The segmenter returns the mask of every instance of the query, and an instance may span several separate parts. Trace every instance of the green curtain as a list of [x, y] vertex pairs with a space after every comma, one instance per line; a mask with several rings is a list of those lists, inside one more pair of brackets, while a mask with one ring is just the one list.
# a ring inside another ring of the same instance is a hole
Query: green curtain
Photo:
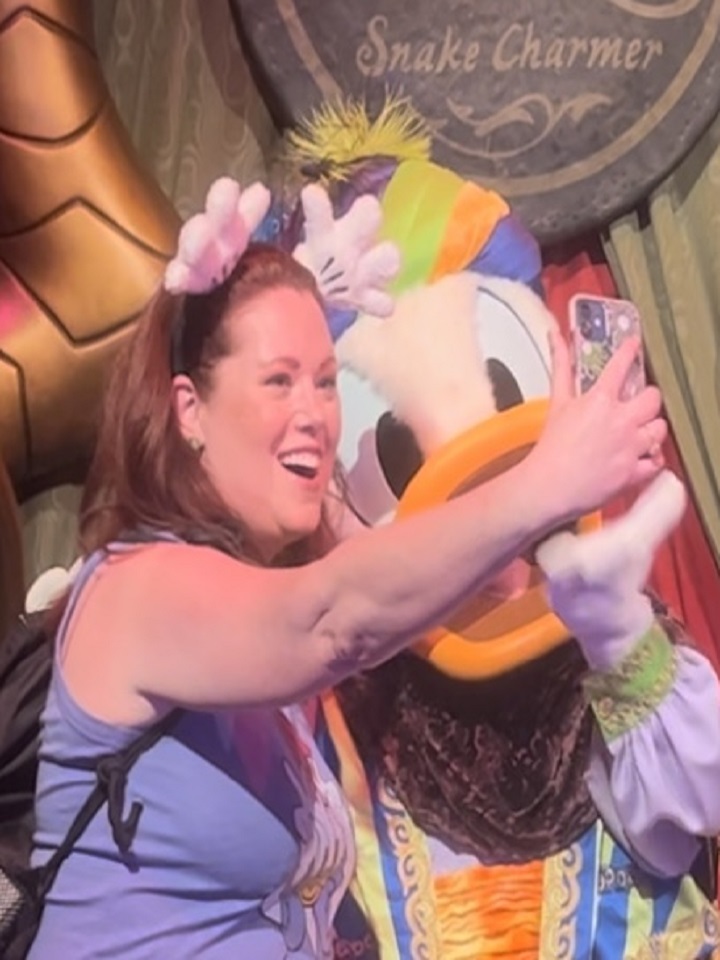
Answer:
[[225, 173], [247, 183], [264, 176], [277, 136], [271, 120], [254, 83], [236, 37], [227, 0], [94, 0], [97, 48], [108, 86], [136, 149], [183, 218], [199, 210], [211, 181]]
[[656, 381], [662, 390], [668, 414], [715, 558], [720, 560], [720, 117], [675, 172], [653, 192], [646, 204], [615, 222], [604, 239], [605, 251], [621, 293], [634, 301], [641, 311], [648, 356]]

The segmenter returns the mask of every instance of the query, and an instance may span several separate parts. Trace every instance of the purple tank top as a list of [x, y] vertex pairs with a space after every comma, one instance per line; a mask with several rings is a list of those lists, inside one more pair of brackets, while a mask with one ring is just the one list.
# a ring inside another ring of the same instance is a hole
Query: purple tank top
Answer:
[[[299, 709], [285, 710], [237, 710], [218, 713], [187, 711], [172, 730], [138, 760], [128, 776], [125, 813], [136, 799], [144, 806], [130, 854], [122, 856], [113, 840], [105, 808], [99, 812], [63, 866], [48, 896], [40, 930], [28, 960], [99, 960], [104, 957], [143, 960], [204, 958], [218, 960], [332, 957], [332, 919], [354, 868], [349, 818], [337, 784], [319, 756]], [[68, 623], [83, 587], [108, 554], [94, 554], [79, 571], [57, 636], [54, 669], [42, 725], [36, 805], [37, 822], [33, 864], [43, 863], [57, 846], [93, 785], [93, 774], [71, 764], [121, 748], [138, 735], [140, 729], [110, 725], [86, 713], [72, 698], [63, 679], [59, 657]]]

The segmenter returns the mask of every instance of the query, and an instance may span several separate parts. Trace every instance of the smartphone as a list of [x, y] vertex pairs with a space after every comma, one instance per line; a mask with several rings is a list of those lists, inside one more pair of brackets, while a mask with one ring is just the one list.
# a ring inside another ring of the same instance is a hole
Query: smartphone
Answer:
[[[569, 306], [569, 324], [571, 336], [575, 378], [576, 393], [586, 393], [597, 380], [609, 360], [628, 336], [642, 337], [641, 323], [638, 309], [631, 301], [607, 298], [590, 294], [577, 294], [571, 300]], [[628, 375], [623, 394], [626, 400], [642, 390], [646, 384], [646, 372], [641, 349]]]

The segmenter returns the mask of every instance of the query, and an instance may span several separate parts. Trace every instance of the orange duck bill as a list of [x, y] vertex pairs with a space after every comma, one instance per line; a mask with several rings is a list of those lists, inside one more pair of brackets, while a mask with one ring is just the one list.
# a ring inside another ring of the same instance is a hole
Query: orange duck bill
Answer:
[[[480, 593], [461, 608], [444, 624], [430, 633], [414, 648], [417, 654], [428, 659], [439, 671], [458, 679], [475, 680], [500, 675], [541, 656], [570, 639], [564, 624], [550, 611], [545, 598], [542, 575], [531, 553], [515, 560]], [[525, 403], [492, 417], [449, 441], [430, 456], [409, 484], [399, 504], [396, 516], [400, 518], [446, 501], [505, 472], [525, 457], [537, 441], [547, 414], [548, 401], [541, 400]], [[578, 531], [585, 532], [599, 528], [600, 514], [590, 514], [575, 524]]]

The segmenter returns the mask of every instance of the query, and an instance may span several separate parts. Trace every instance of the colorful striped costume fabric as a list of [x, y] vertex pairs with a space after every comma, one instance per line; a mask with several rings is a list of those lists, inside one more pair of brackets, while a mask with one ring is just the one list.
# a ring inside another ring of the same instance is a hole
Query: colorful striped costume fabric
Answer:
[[363, 767], [335, 699], [329, 695], [324, 702], [324, 727], [321, 741], [351, 803], [358, 849], [358, 871], [352, 895], [374, 931], [374, 939], [357, 924], [342, 926], [349, 911], [340, 912], [336, 956], [386, 960], [718, 960], [720, 937], [717, 914], [689, 876], [674, 880], [659, 880], [641, 872], [599, 821], [578, 841], [551, 858], [518, 866], [487, 867], [458, 857], [456, 868], [446, 872], [438, 867], [435, 842], [418, 830], [395, 796]]

